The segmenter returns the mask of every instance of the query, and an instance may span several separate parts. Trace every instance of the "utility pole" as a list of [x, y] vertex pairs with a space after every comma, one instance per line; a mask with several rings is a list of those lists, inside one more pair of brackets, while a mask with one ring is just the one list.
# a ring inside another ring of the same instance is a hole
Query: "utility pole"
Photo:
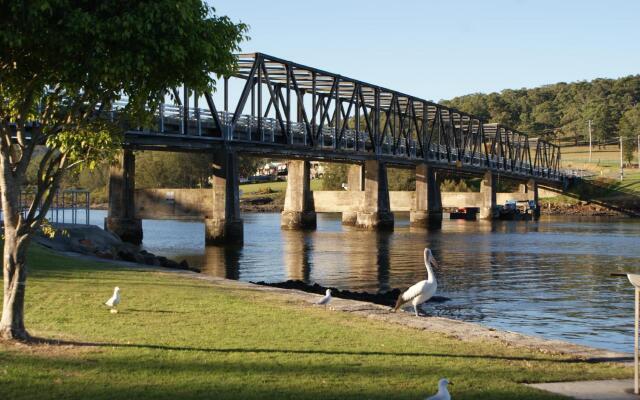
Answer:
[[591, 162], [591, 120], [589, 120], [589, 162]]
[[624, 176], [623, 163], [623, 138], [621, 135], [619, 138], [620, 142], [620, 146], [619, 144], [620, 150], [620, 180], [622, 181]]

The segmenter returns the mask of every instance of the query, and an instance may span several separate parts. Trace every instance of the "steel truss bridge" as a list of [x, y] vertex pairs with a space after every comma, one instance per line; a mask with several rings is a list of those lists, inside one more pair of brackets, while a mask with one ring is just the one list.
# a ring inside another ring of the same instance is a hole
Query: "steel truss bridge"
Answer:
[[[211, 93], [194, 93], [186, 88], [172, 91], [173, 104], [162, 104], [157, 111], [154, 126], [126, 130], [125, 146], [138, 149], [198, 151], [224, 146], [241, 152], [287, 158], [307, 158], [351, 162], [376, 159], [391, 165], [408, 167], [421, 163], [465, 173], [493, 172], [517, 179], [533, 178], [553, 184], [560, 183], [565, 178], [560, 169], [560, 147], [544, 140], [530, 138], [526, 134], [499, 124], [488, 124], [475, 116], [419, 98], [381, 87], [260, 53], [238, 55], [238, 70], [234, 76], [224, 78], [221, 104], [216, 104]], [[229, 81], [237, 80], [242, 88], [236, 101], [230, 103]], [[122, 104], [116, 104], [113, 110], [114, 114]]]

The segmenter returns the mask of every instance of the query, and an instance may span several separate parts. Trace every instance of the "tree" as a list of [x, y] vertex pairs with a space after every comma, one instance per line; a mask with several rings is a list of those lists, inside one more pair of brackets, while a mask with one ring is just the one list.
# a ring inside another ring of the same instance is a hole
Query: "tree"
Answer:
[[253, 157], [249, 155], [243, 155], [239, 157], [239, 166], [238, 168], [240, 176], [246, 178], [255, 175], [257, 170], [264, 165], [268, 161], [265, 158]]
[[[227, 17], [215, 15], [215, 10], [199, 0], [103, 1], [36, 0], [28, 1], [1, 1], [0, 52], [0, 188], [4, 218], [3, 301], [0, 336], [10, 339], [29, 339], [24, 323], [24, 307], [27, 273], [27, 248], [32, 236], [41, 225], [65, 171], [78, 166], [92, 168], [101, 160], [112, 158], [120, 146], [118, 131], [119, 122], [142, 124], [150, 117], [147, 110], [155, 109], [169, 89], [183, 84], [195, 90], [213, 89], [216, 81], [212, 73], [229, 76], [236, 67], [234, 53], [244, 38], [246, 25], [232, 23]], [[37, 168], [35, 199], [23, 216], [18, 201], [28, 165], [33, 157], [36, 146], [47, 146]], [[128, 105], [119, 115], [122, 119], [113, 123], [101, 115], [119, 98], [128, 98]]]
[[324, 175], [322, 183], [323, 190], [343, 190], [342, 185], [343, 183], [347, 183], [348, 177], [347, 179], [349, 165], [341, 163], [325, 163]]
[[169, 152], [151, 151], [139, 152], [136, 156], [136, 187], [145, 188], [186, 188], [205, 187], [209, 185], [209, 179], [212, 174], [211, 165], [211, 155], [202, 153]]
[[622, 116], [619, 125], [619, 134], [625, 142], [623, 149], [623, 155], [627, 162], [631, 163], [637, 145], [636, 143], [638, 135], [640, 135], [640, 104], [628, 109]]
[[504, 90], [500, 93], [476, 94], [458, 97], [443, 103], [481, 117], [488, 121], [501, 123], [534, 136], [572, 137], [577, 145], [580, 137], [586, 137], [588, 120], [592, 121], [594, 138], [601, 142], [614, 139], [616, 128], [623, 113], [640, 101], [640, 75], [614, 79], [596, 79], [590, 82], [582, 81], [570, 83], [559, 83], [530, 89]]

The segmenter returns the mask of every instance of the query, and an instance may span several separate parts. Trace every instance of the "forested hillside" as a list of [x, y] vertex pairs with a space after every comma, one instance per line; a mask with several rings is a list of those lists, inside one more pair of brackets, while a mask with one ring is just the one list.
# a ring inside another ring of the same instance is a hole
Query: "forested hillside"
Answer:
[[625, 128], [627, 120], [640, 124], [640, 119], [636, 120], [636, 116], [640, 114], [640, 74], [617, 79], [596, 79], [590, 82], [582, 81], [571, 83], [558, 83], [530, 89], [506, 89], [499, 93], [481, 94], [472, 94], [454, 98], [440, 103], [474, 114], [491, 122], [501, 123], [534, 136], [543, 136], [556, 139], [571, 138], [577, 141], [587, 138], [588, 119], [592, 121], [593, 139], [599, 141], [612, 141], [621, 136], [634, 136], [640, 133], [640, 125], [636, 125], [632, 132]]

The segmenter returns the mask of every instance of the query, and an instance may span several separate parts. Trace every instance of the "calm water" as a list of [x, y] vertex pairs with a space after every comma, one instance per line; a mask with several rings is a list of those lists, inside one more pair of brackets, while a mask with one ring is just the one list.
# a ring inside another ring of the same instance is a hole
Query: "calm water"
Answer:
[[[408, 228], [408, 215], [396, 214], [396, 232], [386, 234], [360, 231], [341, 226], [340, 214], [318, 214], [318, 230], [304, 233], [279, 230], [279, 213], [267, 214], [244, 214], [245, 245], [238, 249], [204, 247], [204, 224], [195, 222], [159, 221], [143, 220], [144, 247], [154, 253], [188, 261], [208, 274], [246, 281], [281, 281], [294, 278], [340, 288], [373, 291], [406, 287], [426, 277], [422, 256], [424, 246], [430, 247], [441, 266], [436, 272], [439, 294], [453, 300], [439, 304], [426, 304], [423, 309], [427, 313], [476, 322], [493, 327], [621, 351], [631, 351], [633, 328], [633, 290], [626, 280], [608, 276], [613, 271], [640, 271], [640, 221], [590, 218], [544, 218], [538, 222], [474, 222], [445, 220], [441, 231], [431, 232]], [[102, 226], [104, 212], [92, 211], [91, 221]]]

